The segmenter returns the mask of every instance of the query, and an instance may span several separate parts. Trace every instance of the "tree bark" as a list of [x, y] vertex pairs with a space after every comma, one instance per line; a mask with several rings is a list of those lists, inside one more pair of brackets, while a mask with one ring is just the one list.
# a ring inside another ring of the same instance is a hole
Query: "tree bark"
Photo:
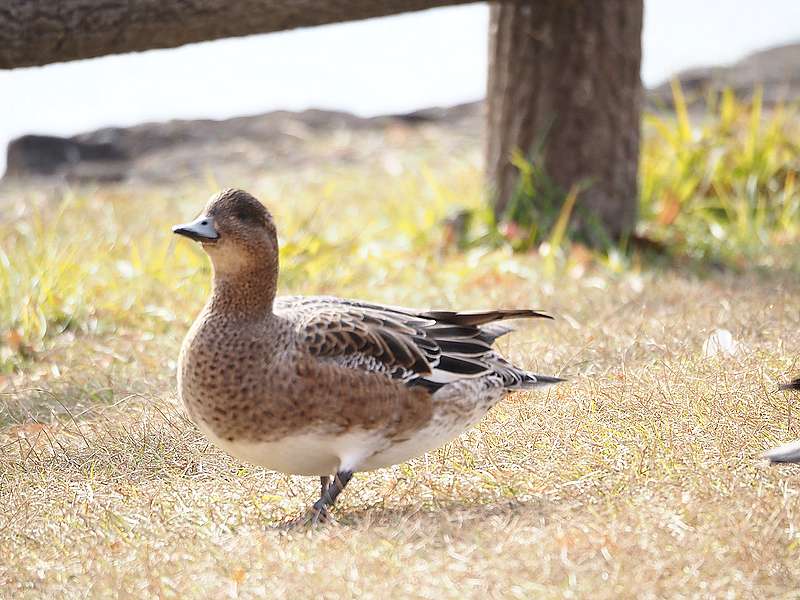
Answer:
[[643, 0], [540, 0], [536, 2], [492, 5], [491, 12], [488, 92], [487, 174], [497, 217], [502, 217], [517, 183], [517, 170], [508, 160], [515, 147], [527, 155], [542, 141], [544, 172], [566, 192], [573, 184], [588, 183], [577, 200], [582, 209], [597, 216], [611, 236], [618, 239], [632, 231], [636, 222], [640, 115], [642, 93], [640, 77]]
[[389, 15], [448, 5], [471, 3], [476, 0], [102, 0], [3, 0], [0, 4], [0, 70], [96, 57], [103, 55], [175, 47], [189, 43]]

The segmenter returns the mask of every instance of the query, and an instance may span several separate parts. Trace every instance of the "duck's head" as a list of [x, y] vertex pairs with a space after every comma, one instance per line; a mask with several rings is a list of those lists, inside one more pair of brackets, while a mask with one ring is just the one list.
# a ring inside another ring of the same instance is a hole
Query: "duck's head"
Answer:
[[221, 275], [258, 270], [277, 264], [278, 247], [276, 229], [271, 215], [259, 201], [247, 192], [237, 189], [227, 189], [211, 197], [202, 213], [197, 219], [189, 223], [174, 226], [172, 232], [182, 235], [200, 243], [211, 259], [216, 273]]

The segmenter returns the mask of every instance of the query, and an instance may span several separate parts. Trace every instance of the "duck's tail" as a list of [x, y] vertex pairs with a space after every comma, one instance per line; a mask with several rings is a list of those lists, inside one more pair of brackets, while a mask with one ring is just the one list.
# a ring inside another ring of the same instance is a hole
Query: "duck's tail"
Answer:
[[529, 372], [522, 372], [522, 376], [520, 380], [506, 387], [506, 389], [515, 390], [525, 390], [545, 387], [566, 381], [566, 379], [555, 377], [536, 374]]
[[497, 309], [493, 310], [461, 311], [428, 311], [417, 313], [417, 316], [455, 325], [470, 326], [479, 326], [498, 321], [510, 319], [531, 318], [540, 318], [553, 319], [553, 317], [543, 312], [531, 309]]

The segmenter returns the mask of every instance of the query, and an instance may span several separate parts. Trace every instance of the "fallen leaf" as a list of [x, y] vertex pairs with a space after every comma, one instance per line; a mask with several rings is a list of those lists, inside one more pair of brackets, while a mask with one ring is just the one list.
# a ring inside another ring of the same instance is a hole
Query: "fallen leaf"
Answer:
[[675, 221], [681, 210], [681, 202], [673, 192], [668, 191], [662, 201], [661, 209], [657, 217], [657, 220], [660, 225], [665, 226], [671, 225]]
[[8, 346], [15, 352], [19, 353], [21, 348], [23, 344], [23, 340], [22, 336], [18, 330], [9, 330], [5, 336], [5, 341]]

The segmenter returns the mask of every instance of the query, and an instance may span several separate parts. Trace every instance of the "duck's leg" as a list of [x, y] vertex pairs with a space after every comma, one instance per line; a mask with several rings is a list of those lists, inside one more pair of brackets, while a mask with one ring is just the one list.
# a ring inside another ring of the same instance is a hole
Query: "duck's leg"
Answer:
[[[339, 495], [353, 476], [353, 471], [338, 471], [331, 482], [329, 477], [320, 478], [323, 480], [323, 490], [318, 501], [314, 503], [312, 511], [313, 512], [312, 523], [315, 524], [326, 519], [328, 515], [328, 507], [332, 507]], [[326, 487], [324, 482], [326, 478], [329, 482]]]
[[330, 485], [331, 477], [326, 475], [327, 476], [320, 476], [320, 499], [313, 505], [309, 516], [313, 524], [327, 521], [329, 515], [327, 509], [323, 505], [320, 509], [318, 506], [322, 501]]
[[333, 506], [337, 498], [346, 486], [354, 474], [353, 471], [338, 471], [324, 493], [318, 502], [323, 502], [329, 506]]

